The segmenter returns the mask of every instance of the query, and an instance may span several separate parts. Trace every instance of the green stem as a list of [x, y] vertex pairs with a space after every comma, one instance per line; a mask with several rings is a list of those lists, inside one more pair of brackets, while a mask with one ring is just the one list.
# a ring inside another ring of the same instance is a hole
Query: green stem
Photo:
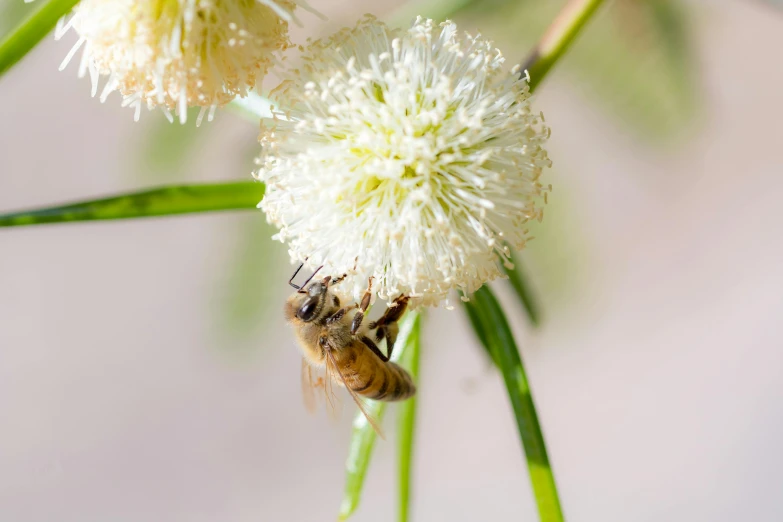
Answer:
[[[0, 44], [0, 75], [3, 74], [22, 58], [54, 28], [58, 20], [67, 13], [77, 4], [79, 0], [52, 0], [46, 1], [38, 0], [40, 7], [18, 26], [8, 34]], [[20, 2], [23, 0], [11, 0]]]
[[[363, 486], [377, 434], [363, 414], [359, 412], [355, 418], [348, 458], [346, 462], [346, 473], [344, 494], [339, 513], [339, 520], [345, 520], [351, 516], [358, 507]], [[420, 312], [412, 311], [407, 313], [400, 322], [400, 329], [391, 360], [397, 363], [404, 358], [411, 349], [419, 343], [418, 337], [420, 330]], [[376, 420], [380, 426], [387, 404], [382, 401], [365, 401], [365, 408], [368, 414]]]
[[[348, 519], [358, 507], [364, 482], [368, 468], [377, 434], [362, 413], [360, 411], [354, 421], [348, 457], [346, 461], [346, 470], [344, 496], [340, 506], [338, 520], [343, 521]], [[386, 403], [379, 401], [375, 401], [364, 406], [366, 411], [377, 423], [381, 423], [386, 407]]]
[[560, 522], [564, 521], [558, 494], [543, 435], [523, 363], [506, 318], [501, 307], [490, 289], [485, 285], [471, 296], [471, 301], [466, 303], [471, 319], [471, 323], [477, 326], [476, 331], [479, 339], [491, 354], [493, 359], [501, 371], [516, 420], [518, 429], [527, 461], [531, 481], [541, 522]]
[[521, 68], [527, 70], [530, 78], [529, 84], [531, 92], [541, 83], [549, 71], [562, 56], [574, 41], [576, 37], [585, 25], [592, 17], [603, 2], [603, 0], [570, 0], [547, 30], [529, 55]]
[[[484, 286], [472, 295], [472, 301], [466, 303], [469, 318], [481, 342], [490, 353], [494, 362], [501, 369], [515, 416], [526, 457], [541, 522], [560, 522], [564, 520], [554, 477], [548, 457], [544, 439], [522, 360], [501, 307], [488, 287]], [[593, 16], [604, 0], [571, 0], [560, 13], [533, 50], [523, 66], [529, 76], [529, 85], [532, 92], [544, 80], [547, 74], [568, 49], [587, 22]], [[538, 315], [523, 280], [520, 278], [512, 281], [534, 324], [538, 323]]]
[[[405, 522], [409, 521], [411, 480], [415, 424], [416, 404], [420, 390], [416, 390], [418, 394], [402, 403], [399, 408], [399, 440], [398, 444], [399, 456], [399, 462], [398, 491], [399, 497], [398, 518], [399, 522]], [[409, 372], [416, 383], [420, 382], [419, 378], [420, 348], [420, 335], [421, 321], [418, 314], [412, 328], [412, 338], [406, 354], [402, 357], [402, 364]]]

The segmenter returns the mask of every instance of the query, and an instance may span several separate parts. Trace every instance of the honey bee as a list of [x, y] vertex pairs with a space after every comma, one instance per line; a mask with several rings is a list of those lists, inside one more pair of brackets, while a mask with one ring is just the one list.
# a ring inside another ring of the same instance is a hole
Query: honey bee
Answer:
[[[409, 298], [405, 296], [398, 297], [379, 319], [364, 326], [364, 316], [370, 304], [372, 293], [372, 276], [360, 303], [355, 303], [342, 307], [339, 299], [331, 289], [346, 277], [346, 274], [334, 279], [330, 276], [311, 282], [321, 267], [301, 286], [294, 285], [293, 280], [302, 267], [301, 264], [288, 283], [297, 290], [287, 300], [283, 309], [286, 319], [293, 327], [303, 353], [302, 370], [302, 383], [306, 406], [311, 409], [314, 403], [313, 394], [312, 366], [326, 368], [326, 382], [315, 383], [327, 387], [331, 381], [346, 388], [355, 402], [376, 430], [380, 431], [363, 407], [359, 395], [368, 399], [384, 401], [397, 401], [407, 399], [415, 394], [416, 388], [408, 372], [390, 360], [399, 329], [398, 321], [406, 310]], [[388, 354], [383, 354], [378, 345], [384, 339]]]

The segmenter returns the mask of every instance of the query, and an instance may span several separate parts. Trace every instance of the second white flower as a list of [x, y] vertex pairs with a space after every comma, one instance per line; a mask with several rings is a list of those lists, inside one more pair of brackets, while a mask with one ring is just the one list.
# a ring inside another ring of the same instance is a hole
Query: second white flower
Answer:
[[93, 95], [97, 92], [100, 76], [108, 77], [100, 95], [102, 100], [117, 89], [123, 96], [123, 104], [135, 107], [137, 120], [142, 106], [176, 112], [181, 122], [185, 121], [188, 107], [202, 107], [199, 122], [208, 109], [212, 115], [215, 108], [226, 104], [237, 96], [243, 96], [261, 80], [274, 61], [273, 53], [289, 47], [287, 22], [297, 2], [293, 0], [82, 0], [74, 9], [73, 15], [57, 32], [59, 36], [72, 27], [80, 37], [60, 67], [65, 67], [75, 53], [82, 49], [79, 76], [90, 73]]

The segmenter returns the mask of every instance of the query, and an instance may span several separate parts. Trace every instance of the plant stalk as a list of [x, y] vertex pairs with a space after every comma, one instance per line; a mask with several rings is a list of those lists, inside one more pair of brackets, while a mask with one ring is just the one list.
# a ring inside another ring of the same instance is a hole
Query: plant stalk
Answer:
[[[0, 77], [39, 43], [55, 26], [60, 18], [65, 15], [77, 4], [79, 0], [51, 0], [47, 1], [39, 0], [40, 7], [35, 11], [16, 28], [11, 31], [0, 43]], [[23, 0], [12, 0], [21, 2]]]
[[529, 77], [529, 85], [531, 92], [543, 81], [547, 74], [573, 43], [579, 33], [596, 12], [604, 0], [570, 0], [549, 27], [523, 63], [522, 68], [524, 77], [526, 70]]

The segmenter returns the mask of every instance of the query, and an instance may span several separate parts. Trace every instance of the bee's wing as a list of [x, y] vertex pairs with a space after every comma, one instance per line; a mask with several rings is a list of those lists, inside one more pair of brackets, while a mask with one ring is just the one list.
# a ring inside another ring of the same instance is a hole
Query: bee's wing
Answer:
[[301, 379], [302, 397], [306, 408], [310, 413], [314, 413], [316, 408], [316, 401], [314, 389], [315, 385], [313, 380], [312, 367], [303, 356], [301, 367]]
[[319, 397], [322, 396], [328, 412], [331, 418], [337, 418], [339, 401], [332, 389], [332, 380], [328, 367], [325, 375], [320, 375], [320, 369], [311, 365], [306, 358], [302, 358], [301, 371], [301, 385], [303, 402], [308, 412], [315, 413]]
[[[333, 376], [337, 375], [342, 383], [361, 412], [365, 417], [376, 433], [383, 439], [385, 438], [382, 431], [375, 420], [366, 410], [363, 402], [355, 392], [351, 390], [346, 381], [335, 360], [332, 349], [326, 349], [325, 352], [327, 356], [326, 362], [327, 382], [331, 382]], [[331, 388], [327, 394], [327, 400], [329, 400], [329, 395], [332, 394]]]

